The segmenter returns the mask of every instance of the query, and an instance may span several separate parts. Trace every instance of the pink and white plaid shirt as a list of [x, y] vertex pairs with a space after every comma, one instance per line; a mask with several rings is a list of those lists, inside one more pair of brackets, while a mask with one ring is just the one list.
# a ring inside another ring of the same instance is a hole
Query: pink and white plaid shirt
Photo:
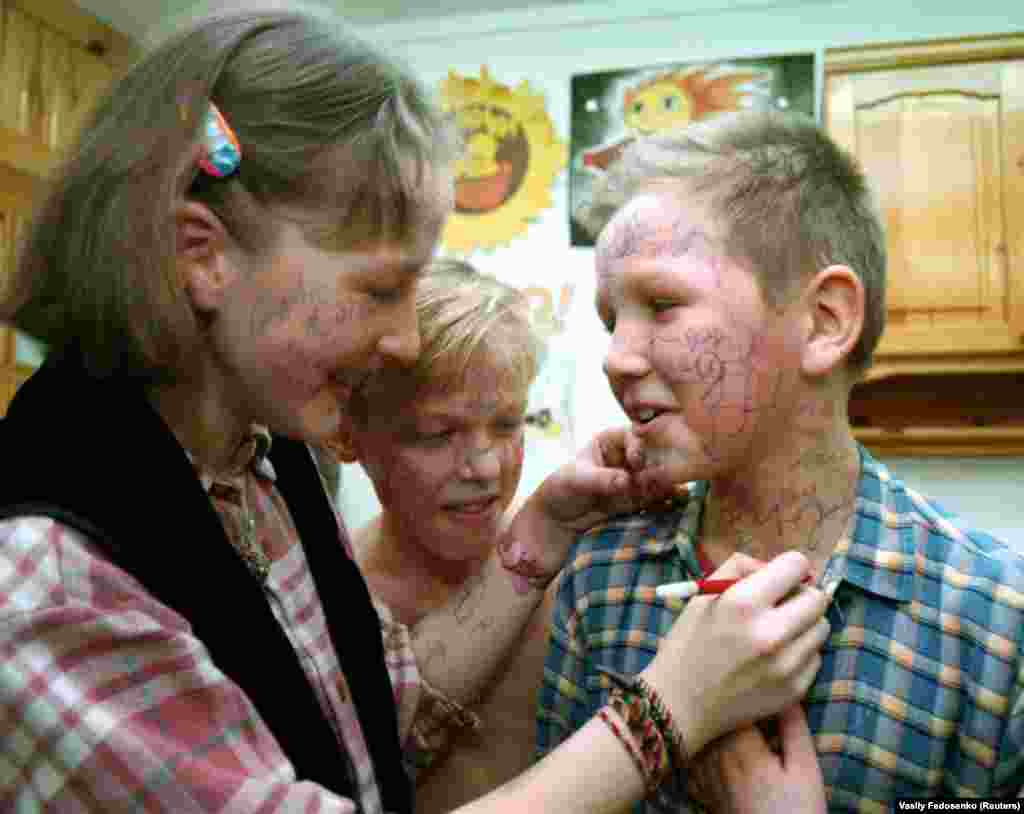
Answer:
[[[132, 576], [110, 563], [80, 532], [47, 518], [25, 517], [0, 522], [0, 811], [51, 811], [70, 812], [136, 810], [182, 814], [220, 812], [381, 812], [381, 798], [362, 731], [326, 627], [321, 605], [289, 512], [275, 485], [270, 461], [255, 458], [230, 482], [199, 474], [232, 539], [237, 535], [242, 504], [230, 496], [246, 488], [259, 542], [272, 561], [265, 594], [350, 760], [359, 800], [344, 799], [312, 783], [297, 781], [291, 765], [243, 692], [218, 669], [183, 617], [153, 599]], [[407, 629], [393, 621], [385, 607], [378, 605], [387, 664], [393, 685], [403, 744], [433, 747], [437, 732], [466, 725], [464, 711], [442, 698], [420, 679]], [[339, 516], [339, 544], [349, 545]], [[224, 613], [231, 613], [230, 591], [225, 592]], [[238, 619], [240, 637], [245, 635], [245, 619]]]

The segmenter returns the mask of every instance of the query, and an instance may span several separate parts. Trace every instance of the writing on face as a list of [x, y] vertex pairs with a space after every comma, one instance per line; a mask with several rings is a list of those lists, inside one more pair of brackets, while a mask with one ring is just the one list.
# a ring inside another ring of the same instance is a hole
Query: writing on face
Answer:
[[767, 312], [755, 279], [746, 267], [730, 258], [708, 225], [708, 216], [700, 206], [681, 202], [677, 197], [660, 194], [641, 197], [612, 221], [599, 246], [597, 309], [613, 339], [606, 366], [612, 388], [627, 411], [635, 404], [641, 423], [666, 416], [660, 423], [673, 425], [674, 434], [706, 460], [736, 459], [752, 439], [760, 417], [777, 409], [785, 370], [777, 326]]
[[[397, 384], [398, 371], [388, 374], [394, 386], [390, 389], [391, 415], [371, 418], [366, 436], [372, 440], [371, 454], [388, 461], [388, 493], [403, 494], [413, 489], [422, 494], [454, 494], [481, 488], [495, 494], [508, 492], [509, 500], [517, 487], [522, 460], [523, 435], [527, 402], [527, 385], [515, 381], [506, 370], [488, 363], [474, 363], [457, 382], [437, 381], [418, 386]], [[464, 490], [459, 483], [478, 484]], [[371, 401], [378, 399], [382, 392], [375, 388], [376, 395]]]
[[518, 487], [522, 467], [526, 398], [525, 386], [509, 389], [505, 377], [483, 365], [471, 366], [461, 385], [408, 388], [405, 399], [391, 400], [391, 416], [373, 416], [360, 435], [360, 459], [372, 479], [391, 520], [401, 527], [405, 538], [445, 561], [463, 561], [488, 551], [496, 539], [505, 509], [510, 505]]
[[[429, 401], [421, 407], [414, 408], [401, 426], [398, 436], [402, 444], [425, 453], [434, 452], [439, 461], [444, 460], [453, 472], [470, 468], [484, 456], [493, 454], [504, 455], [508, 451], [515, 453], [521, 449], [527, 404], [524, 394], [500, 396], [493, 389], [476, 388], [446, 399]], [[493, 383], [498, 384], [496, 376]]]

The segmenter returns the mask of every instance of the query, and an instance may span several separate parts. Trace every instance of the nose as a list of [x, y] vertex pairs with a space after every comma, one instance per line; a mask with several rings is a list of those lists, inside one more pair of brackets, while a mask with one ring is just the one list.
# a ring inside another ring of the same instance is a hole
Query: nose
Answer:
[[499, 478], [501, 467], [500, 452], [497, 446], [489, 436], [483, 435], [476, 435], [471, 438], [464, 449], [459, 471], [460, 477], [470, 480], [493, 481]]
[[629, 320], [620, 317], [616, 323], [609, 348], [603, 364], [604, 373], [612, 385], [629, 378], [639, 378], [648, 374], [651, 369], [649, 358], [649, 337], [643, 329]]
[[421, 346], [421, 338], [413, 298], [407, 297], [408, 303], [395, 314], [394, 320], [385, 333], [378, 342], [378, 350], [383, 356], [404, 366], [411, 366], [416, 362], [420, 354]]

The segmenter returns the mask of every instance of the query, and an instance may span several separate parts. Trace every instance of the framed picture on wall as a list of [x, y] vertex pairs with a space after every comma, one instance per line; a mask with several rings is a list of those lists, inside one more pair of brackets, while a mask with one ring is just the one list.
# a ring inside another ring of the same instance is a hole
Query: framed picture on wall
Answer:
[[570, 142], [569, 215], [572, 246], [593, 246], [593, 239], [576, 221], [574, 213], [588, 201], [593, 184], [617, 159], [623, 149], [638, 136], [684, 126], [689, 122], [740, 109], [793, 109], [814, 117], [819, 116], [816, 58], [814, 53], [667, 64], [642, 68], [576, 75], [571, 78], [572, 119]]

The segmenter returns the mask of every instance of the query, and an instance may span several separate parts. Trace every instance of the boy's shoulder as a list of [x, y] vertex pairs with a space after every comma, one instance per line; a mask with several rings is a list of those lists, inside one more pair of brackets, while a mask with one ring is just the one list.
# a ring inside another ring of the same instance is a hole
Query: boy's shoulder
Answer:
[[923, 552], [930, 560], [940, 556], [948, 567], [966, 575], [990, 578], [1021, 592], [1021, 600], [1024, 605], [1024, 552], [1006, 540], [974, 526], [965, 518], [910, 487], [905, 487], [908, 499], [914, 507], [918, 520], [927, 530], [927, 545], [934, 550]]
[[876, 536], [884, 526], [897, 532], [910, 531], [914, 541], [913, 552], [919, 567], [942, 574], [945, 581], [958, 585], [971, 578], [979, 578], [999, 583], [1005, 591], [1017, 592], [1024, 608], [1024, 542], [1014, 546], [1009, 542], [974, 526], [967, 519], [897, 478], [882, 464], [866, 455], [864, 464], [859, 497], [861, 524], [878, 527], [878, 532], [864, 533], [866, 538]]

